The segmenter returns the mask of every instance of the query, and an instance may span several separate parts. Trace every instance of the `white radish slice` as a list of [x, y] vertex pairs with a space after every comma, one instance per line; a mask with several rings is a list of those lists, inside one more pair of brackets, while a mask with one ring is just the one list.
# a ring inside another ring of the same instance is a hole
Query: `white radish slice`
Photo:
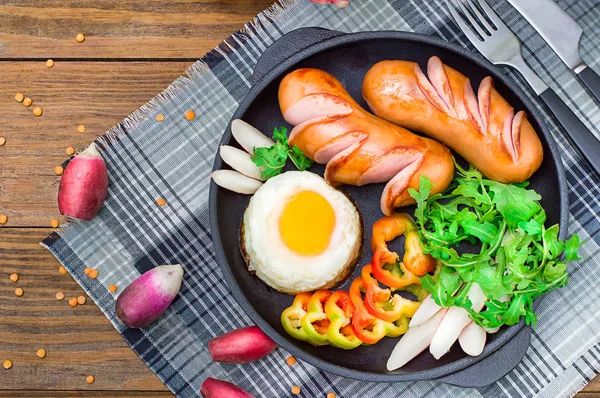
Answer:
[[419, 326], [428, 320], [438, 312], [442, 307], [436, 304], [433, 298], [429, 294], [423, 301], [413, 316], [409, 324], [410, 329], [411, 328]]
[[465, 353], [471, 356], [479, 356], [482, 352], [484, 348], [486, 341], [486, 331], [480, 326], [474, 322], [472, 322], [465, 327], [458, 338], [460, 346]]
[[245, 176], [237, 171], [227, 170], [217, 170], [212, 173], [212, 178], [216, 184], [226, 189], [242, 194], [253, 194], [262, 186], [262, 182]]
[[444, 308], [428, 320], [419, 326], [413, 328], [411, 327], [398, 342], [394, 348], [387, 362], [387, 370], [392, 371], [403, 366], [422, 352], [429, 346], [437, 329], [448, 310]]
[[249, 154], [253, 154], [254, 148], [267, 147], [271, 147], [274, 143], [273, 141], [258, 130], [240, 119], [232, 120], [231, 127], [232, 135], [236, 140]]
[[[450, 350], [451, 346], [455, 343], [463, 329], [471, 322], [469, 314], [464, 308], [458, 307], [450, 307], [434, 336], [430, 346], [430, 352], [436, 359], [440, 358]], [[472, 305], [472, 309], [477, 312], [481, 311], [486, 300], [486, 296], [481, 288], [477, 283], [473, 283], [468, 293]]]
[[261, 169], [252, 162], [251, 155], [244, 151], [231, 146], [224, 145], [220, 147], [220, 155], [224, 162], [226, 163], [234, 169], [248, 177], [259, 180], [263, 180], [261, 177]]

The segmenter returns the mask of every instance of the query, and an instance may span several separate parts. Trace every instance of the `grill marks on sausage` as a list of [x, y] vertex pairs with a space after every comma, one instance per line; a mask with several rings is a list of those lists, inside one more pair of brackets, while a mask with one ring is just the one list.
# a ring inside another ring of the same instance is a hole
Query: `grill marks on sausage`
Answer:
[[[487, 123], [485, 122], [480, 111], [480, 107], [476, 97], [473, 90], [470, 80], [467, 79], [464, 88], [465, 108], [469, 119], [476, 129], [480, 134], [485, 135], [486, 133], [486, 127]], [[489, 112], [489, 105], [488, 110]], [[488, 99], [489, 102], [489, 96]]]
[[432, 86], [436, 89], [438, 94], [447, 106], [448, 114], [453, 117], [457, 116], [456, 108], [452, 91], [449, 79], [442, 62], [439, 57], [431, 57], [428, 62], [427, 70]]
[[[299, 123], [291, 131], [289, 141], [292, 146], [295, 141], [300, 139], [311, 144], [306, 150], [306, 154], [314, 159], [318, 163], [327, 165], [324, 178], [331, 184], [353, 180], [359, 186], [374, 183], [388, 182], [417, 160], [423, 158], [423, 149], [415, 147], [396, 147], [382, 153], [379, 143], [375, 143], [368, 140], [368, 133], [361, 130], [348, 131], [343, 119], [352, 114], [352, 106], [345, 100], [328, 93], [316, 93], [305, 97], [290, 107], [285, 113], [284, 118], [291, 124]], [[357, 168], [356, 175], [350, 175], [349, 170], [343, 170], [359, 151], [363, 155], [373, 155], [361, 174]], [[402, 177], [402, 181], [406, 180], [406, 185], [394, 189], [388, 188], [388, 196], [393, 192], [402, 192], [408, 183], [408, 179]]]
[[316, 119], [322, 117], [331, 117], [348, 115], [353, 111], [349, 103], [336, 96], [326, 93], [320, 93], [306, 96], [292, 106], [285, 112], [284, 119], [293, 125], [298, 125], [305, 121]]

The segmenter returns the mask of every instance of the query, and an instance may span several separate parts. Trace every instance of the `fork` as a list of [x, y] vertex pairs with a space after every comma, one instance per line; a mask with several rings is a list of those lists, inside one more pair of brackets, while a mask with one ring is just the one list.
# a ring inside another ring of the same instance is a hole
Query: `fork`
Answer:
[[485, 0], [445, 0], [451, 14], [458, 25], [474, 46], [489, 60], [496, 65], [507, 65], [513, 67], [521, 73], [535, 92], [545, 103], [563, 128], [590, 163], [595, 171], [600, 174], [600, 142], [552, 89], [547, 86], [525, 62], [521, 53], [521, 43], [517, 37], [499, 17]]

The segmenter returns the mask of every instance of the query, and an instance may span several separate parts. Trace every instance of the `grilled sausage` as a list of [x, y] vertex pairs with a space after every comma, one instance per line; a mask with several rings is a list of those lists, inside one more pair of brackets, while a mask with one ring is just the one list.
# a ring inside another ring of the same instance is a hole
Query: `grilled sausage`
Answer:
[[438, 142], [418, 136], [407, 130], [374, 116], [359, 106], [335, 77], [321, 70], [308, 68], [293, 71], [282, 80], [279, 89], [279, 105], [286, 121], [295, 126], [290, 133], [289, 144], [298, 146], [308, 157], [321, 164], [326, 164], [325, 179], [333, 185], [340, 184], [361, 185], [387, 182], [381, 198], [381, 211], [388, 216], [395, 208], [415, 203], [408, 193], [408, 188], [418, 189], [421, 174], [427, 176], [434, 185], [431, 194], [442, 191], [452, 182], [454, 166], [450, 151]]
[[366, 74], [362, 88], [363, 96], [376, 115], [398, 125], [427, 135], [447, 145], [476, 167], [488, 178], [505, 183], [526, 181], [540, 166], [543, 158], [542, 144], [523, 111], [515, 112], [514, 108], [494, 89], [492, 77], [487, 77], [480, 82], [477, 97], [467, 77], [446, 65], [436, 56], [429, 59], [426, 77], [417, 63], [406, 61], [383, 61], [376, 64]]

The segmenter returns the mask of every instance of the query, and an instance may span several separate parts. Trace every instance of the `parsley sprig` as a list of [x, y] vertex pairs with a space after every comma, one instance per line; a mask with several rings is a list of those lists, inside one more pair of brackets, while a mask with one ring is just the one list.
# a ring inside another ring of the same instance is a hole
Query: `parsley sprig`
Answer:
[[[421, 278], [421, 285], [430, 293], [437, 304], [445, 307], [458, 306], [467, 309], [475, 322], [484, 327], [494, 328], [503, 325], [515, 325], [523, 316], [528, 324], [536, 325], [537, 317], [533, 310], [533, 303], [536, 298], [554, 289], [565, 286], [568, 280], [566, 263], [580, 259], [577, 252], [582, 243], [576, 234], [564, 243], [558, 238], [559, 226], [545, 227], [546, 213], [539, 203], [541, 196], [527, 187], [529, 183], [505, 184], [483, 178], [482, 174], [471, 166], [467, 171], [457, 165], [458, 176], [445, 192], [429, 196], [433, 185], [427, 177], [421, 176], [419, 192], [410, 188], [409, 193], [417, 202], [415, 216], [424, 251], [442, 262], [443, 266], [437, 276], [426, 275]], [[473, 312], [467, 293], [472, 283], [478, 283], [487, 296], [486, 308], [480, 313]], [[474, 249], [461, 253], [456, 250], [460, 242], [468, 242]]]
[[271, 147], [254, 148], [252, 160], [256, 165], [262, 168], [261, 175], [262, 179], [268, 179], [281, 173], [285, 165], [288, 158], [291, 160], [297, 169], [302, 171], [308, 169], [313, 163], [295, 144], [291, 149], [288, 144], [287, 130], [284, 126], [279, 128], [275, 128], [272, 137], [275, 142]]

